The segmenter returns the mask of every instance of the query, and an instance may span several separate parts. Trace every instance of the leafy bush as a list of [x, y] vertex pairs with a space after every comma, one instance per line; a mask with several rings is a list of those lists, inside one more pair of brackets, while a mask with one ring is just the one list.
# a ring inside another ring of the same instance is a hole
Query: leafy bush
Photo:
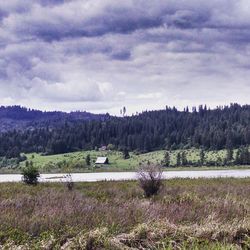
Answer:
[[40, 175], [38, 169], [34, 166], [32, 162], [28, 162], [27, 160], [26, 165], [22, 170], [22, 174], [23, 176], [22, 178], [23, 182], [29, 185], [36, 185], [38, 183], [38, 179]]
[[150, 197], [157, 194], [159, 191], [162, 185], [162, 171], [160, 166], [151, 165], [147, 165], [141, 167], [138, 173], [138, 178], [140, 186], [143, 190], [145, 194], [146, 197]]

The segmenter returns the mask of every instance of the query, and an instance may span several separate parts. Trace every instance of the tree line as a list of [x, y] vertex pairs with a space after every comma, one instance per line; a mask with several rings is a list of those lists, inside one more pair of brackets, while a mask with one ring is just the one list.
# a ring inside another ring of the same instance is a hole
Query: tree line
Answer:
[[174, 167], [205, 166], [220, 166], [241, 165], [249, 165], [250, 163], [250, 152], [248, 147], [241, 147], [235, 151], [231, 148], [227, 149], [226, 152], [225, 156], [219, 156], [214, 159], [209, 159], [206, 154], [208, 153], [205, 150], [201, 149], [199, 155], [198, 159], [194, 160], [190, 160], [187, 156], [187, 152], [184, 150], [179, 151], [176, 155], [172, 155], [170, 151], [165, 151], [164, 158], [161, 163], [162, 166], [167, 167]]
[[206, 150], [213, 150], [238, 148], [250, 144], [250, 105], [244, 105], [232, 104], [229, 106], [219, 107], [211, 110], [201, 104], [198, 108], [194, 108], [190, 111], [187, 107], [182, 111], [178, 111], [175, 107], [157, 111], [147, 111], [137, 115], [120, 117], [108, 116], [104, 119], [96, 120], [90, 120], [58, 121], [56, 126], [52, 127], [48, 124], [45, 126], [33, 127], [32, 129], [14, 130], [6, 132], [0, 134], [0, 157], [3, 156], [10, 158], [18, 157], [21, 152], [38, 152], [46, 154], [56, 154], [70, 152], [80, 150], [88, 150], [95, 149], [104, 145], [110, 145], [117, 150], [124, 150], [140, 152], [147, 152], [162, 149], [170, 150], [181, 149], [187, 149], [192, 147], [199, 148]]

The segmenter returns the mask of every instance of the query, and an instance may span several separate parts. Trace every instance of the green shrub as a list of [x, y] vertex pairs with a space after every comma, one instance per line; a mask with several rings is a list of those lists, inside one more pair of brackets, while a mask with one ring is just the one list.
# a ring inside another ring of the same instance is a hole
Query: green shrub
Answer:
[[162, 181], [162, 170], [160, 166], [157, 166], [148, 164], [148, 165], [141, 166], [138, 173], [138, 179], [140, 187], [142, 188], [146, 197], [150, 197], [157, 194], [163, 184]]
[[22, 176], [23, 174], [22, 178], [23, 182], [30, 185], [36, 185], [38, 183], [38, 179], [40, 175], [37, 168], [34, 166], [32, 162], [28, 162], [27, 160], [26, 165], [22, 170]]

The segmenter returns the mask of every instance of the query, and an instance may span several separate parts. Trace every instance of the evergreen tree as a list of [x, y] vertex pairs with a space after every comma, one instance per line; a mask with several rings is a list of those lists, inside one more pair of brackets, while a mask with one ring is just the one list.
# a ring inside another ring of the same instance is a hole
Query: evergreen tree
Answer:
[[243, 160], [243, 164], [246, 165], [250, 164], [250, 155], [248, 147], [244, 147], [243, 150], [243, 157], [242, 155]]
[[169, 167], [170, 165], [170, 159], [171, 161], [170, 156], [170, 154], [167, 150], [164, 155], [163, 165], [166, 167]]
[[205, 157], [205, 153], [203, 149], [200, 151], [200, 164], [203, 165], [204, 165]]
[[125, 159], [129, 159], [130, 157], [129, 152], [127, 148], [126, 147], [123, 151], [123, 158]]
[[232, 148], [228, 148], [227, 150], [226, 157], [226, 163], [231, 163], [229, 162], [233, 161], [233, 149]]
[[188, 163], [186, 155], [186, 153], [184, 150], [181, 155], [181, 160], [182, 166], [186, 166]]
[[233, 162], [237, 165], [240, 165], [241, 163], [241, 149], [238, 149], [236, 152], [235, 162]]
[[90, 166], [91, 164], [91, 159], [89, 153], [86, 157], [85, 161], [87, 166]]
[[181, 166], [181, 154], [179, 151], [177, 154], [176, 160], [176, 164], [177, 168], [179, 166]]
[[146, 136], [144, 140], [144, 151], [147, 152], [151, 151], [151, 145], [149, 136]]
[[244, 147], [239, 149], [238, 150], [236, 154], [235, 164], [240, 165], [249, 165], [250, 163], [250, 153], [248, 147]]

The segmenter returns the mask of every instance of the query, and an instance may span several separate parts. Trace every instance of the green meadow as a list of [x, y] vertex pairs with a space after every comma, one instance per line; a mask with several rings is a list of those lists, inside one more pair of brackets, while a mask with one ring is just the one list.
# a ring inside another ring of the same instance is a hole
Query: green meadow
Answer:
[[[81, 151], [55, 155], [45, 155], [34, 153], [30, 154], [26, 154], [28, 162], [32, 161], [34, 165], [42, 172], [66, 172], [64, 171], [72, 172], [91, 172], [114, 171], [136, 171], [141, 165], [150, 164], [157, 164], [161, 165], [166, 151], [162, 150], [141, 154], [130, 152], [130, 159], [124, 159], [122, 152], [116, 151]], [[230, 168], [247, 168], [247, 166], [222, 166], [220, 164], [226, 156], [226, 150], [214, 151], [205, 151], [205, 161], [207, 162], [211, 161], [218, 162], [217, 166], [199, 166], [200, 150], [196, 149], [189, 149], [185, 150], [187, 159], [187, 160], [198, 164], [195, 166], [175, 167], [176, 163], [176, 159], [178, 152], [183, 152], [184, 150], [179, 150], [169, 151], [170, 155], [171, 167], [165, 168], [165, 170], [198, 170]], [[109, 165], [95, 165], [96, 158], [101, 156], [106, 156], [109, 160]], [[90, 155], [90, 165], [87, 165], [86, 160], [87, 155]], [[25, 161], [20, 164], [19, 168], [13, 169], [16, 171], [26, 164]]]

